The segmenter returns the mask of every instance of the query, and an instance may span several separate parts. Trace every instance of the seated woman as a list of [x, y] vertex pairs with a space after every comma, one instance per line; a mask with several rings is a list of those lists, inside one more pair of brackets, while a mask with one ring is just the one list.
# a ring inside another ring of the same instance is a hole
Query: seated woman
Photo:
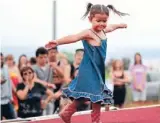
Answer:
[[[22, 83], [18, 84], [17, 89], [17, 93], [19, 105], [18, 113], [18, 117], [25, 118], [39, 116], [43, 115], [42, 114], [43, 109], [45, 109], [48, 103], [54, 98], [56, 98], [52, 91], [46, 88], [42, 85], [36, 82], [35, 81], [34, 76], [34, 72], [32, 68], [30, 67], [25, 67], [21, 69], [21, 74], [23, 81]], [[47, 97], [42, 102], [42, 97], [45, 95], [47, 95]]]

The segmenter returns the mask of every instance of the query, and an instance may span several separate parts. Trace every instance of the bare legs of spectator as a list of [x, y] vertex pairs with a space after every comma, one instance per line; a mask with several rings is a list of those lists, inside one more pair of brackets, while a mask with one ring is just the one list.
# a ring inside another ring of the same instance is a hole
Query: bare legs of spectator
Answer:
[[43, 115], [52, 115], [53, 114], [54, 106], [54, 101], [50, 101], [52, 102], [49, 102], [46, 108], [45, 110], [44, 108]]
[[65, 98], [61, 97], [60, 102], [60, 111], [59, 109], [60, 112], [64, 109], [67, 104], [71, 104], [72, 102], [69, 98]]
[[91, 115], [92, 123], [101, 123], [100, 119], [101, 111], [101, 104], [99, 103], [92, 103], [92, 110]]
[[110, 106], [108, 105], [105, 106], [105, 111], [109, 111], [110, 110]]
[[133, 102], [134, 100], [133, 104], [136, 106], [143, 106], [145, 104], [146, 98], [146, 87], [144, 90], [140, 92], [135, 90], [132, 91], [133, 97]]

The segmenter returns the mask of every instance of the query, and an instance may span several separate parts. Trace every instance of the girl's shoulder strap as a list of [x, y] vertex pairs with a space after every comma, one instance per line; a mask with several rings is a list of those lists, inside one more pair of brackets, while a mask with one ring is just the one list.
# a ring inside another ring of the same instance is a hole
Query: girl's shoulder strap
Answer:
[[91, 29], [88, 29], [93, 33], [99, 38], [100, 38], [101, 41], [103, 39], [95, 32]]
[[[103, 39], [95, 32], [91, 29], [88, 29], [93, 33], [99, 38], [100, 38], [101, 41]], [[104, 30], [102, 30], [105, 36], [106, 36], [106, 34]]]
[[102, 30], [105, 36], [106, 36], [106, 34], [104, 30]]

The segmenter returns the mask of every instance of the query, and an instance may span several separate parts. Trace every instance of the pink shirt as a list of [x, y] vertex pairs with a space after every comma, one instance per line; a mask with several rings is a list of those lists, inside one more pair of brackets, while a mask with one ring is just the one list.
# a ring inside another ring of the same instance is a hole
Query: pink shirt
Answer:
[[[143, 83], [141, 82], [145, 80], [143, 80], [143, 76], [147, 71], [147, 67], [143, 65], [139, 64], [137, 65], [135, 65], [131, 66], [130, 70], [132, 75], [135, 75], [135, 80], [136, 84], [140, 84]], [[147, 81], [143, 82], [146, 83], [146, 82]]]

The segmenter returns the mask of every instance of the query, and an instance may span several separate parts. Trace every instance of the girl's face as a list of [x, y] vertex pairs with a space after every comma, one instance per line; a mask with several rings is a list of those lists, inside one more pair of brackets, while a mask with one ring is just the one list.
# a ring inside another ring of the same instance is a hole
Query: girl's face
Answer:
[[20, 60], [20, 64], [27, 64], [27, 58], [24, 56], [22, 56]]
[[105, 14], [95, 14], [95, 16], [94, 14], [92, 18], [90, 15], [89, 19], [92, 24], [93, 31], [94, 30], [96, 30], [94, 31], [99, 32], [105, 29], [107, 25], [108, 16]]
[[32, 81], [34, 77], [34, 73], [30, 70], [26, 70], [28, 71], [23, 72], [23, 77], [25, 81]]
[[135, 58], [136, 63], [140, 63], [141, 59], [141, 56], [140, 55], [136, 55]]
[[115, 64], [115, 66], [116, 70], [120, 70], [122, 68], [122, 64], [121, 61], [117, 61]]
[[14, 66], [14, 60], [12, 59], [7, 59], [6, 63], [7, 63], [8, 66]]
[[83, 56], [84, 52], [82, 51], [78, 51], [75, 55], [75, 62], [78, 64], [80, 64], [83, 58]]

